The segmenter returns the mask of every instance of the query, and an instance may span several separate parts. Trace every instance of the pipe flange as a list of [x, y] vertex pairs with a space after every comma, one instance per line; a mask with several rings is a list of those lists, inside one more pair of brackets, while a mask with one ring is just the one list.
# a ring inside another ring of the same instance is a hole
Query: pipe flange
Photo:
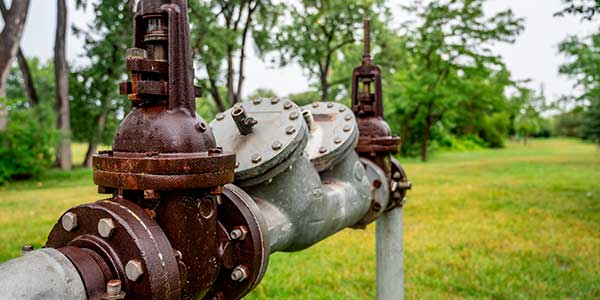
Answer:
[[391, 168], [390, 191], [390, 200], [386, 210], [392, 209], [396, 207], [401, 207], [405, 204], [407, 191], [412, 188], [412, 184], [408, 179], [406, 174], [402, 166], [396, 159], [392, 157], [391, 160]]
[[[221, 203], [219, 209], [228, 213], [219, 215], [219, 223], [224, 233], [221, 238], [223, 239], [223, 254], [221, 258], [224, 268], [222, 268], [218, 278], [211, 290], [203, 299], [207, 300], [218, 299], [240, 299], [258, 285], [266, 272], [270, 251], [269, 242], [266, 234], [268, 229], [259, 208], [255, 202], [246, 192], [234, 185], [230, 184], [224, 186]], [[243, 236], [231, 235], [235, 230], [240, 230]]]
[[[143, 209], [133, 203], [123, 199], [110, 199], [82, 205], [73, 208], [68, 211], [78, 216], [78, 226], [70, 231], [66, 231], [60, 222], [55, 225], [50, 234], [46, 246], [53, 248], [74, 247], [92, 251], [102, 258], [111, 271], [123, 284], [123, 289], [127, 294], [128, 299], [179, 300], [181, 296], [182, 283], [175, 254], [166, 236], [155, 221], [146, 214]], [[115, 222], [116, 226], [109, 238], [102, 237], [98, 231], [99, 220], [109, 218]]]
[[191, 153], [138, 153], [105, 151], [93, 156], [93, 175], [94, 183], [102, 187], [118, 188], [136, 190], [158, 190], [197, 189], [218, 186], [233, 182], [235, 163], [235, 153], [224, 153], [219, 147], [207, 152]]
[[389, 205], [391, 199], [390, 188], [387, 184], [388, 180], [387, 180], [385, 172], [369, 159], [361, 158], [361, 162], [365, 168], [367, 177], [371, 186], [371, 195], [372, 197], [370, 207], [366, 214], [357, 224], [353, 225], [354, 228], [362, 228], [374, 221], [384, 212]]

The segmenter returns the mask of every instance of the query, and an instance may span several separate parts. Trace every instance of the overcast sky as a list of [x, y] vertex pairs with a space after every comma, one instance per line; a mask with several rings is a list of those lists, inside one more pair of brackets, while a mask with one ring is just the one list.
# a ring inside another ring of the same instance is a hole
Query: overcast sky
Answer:
[[[546, 95], [552, 99], [571, 92], [571, 83], [564, 78], [558, 75], [558, 67], [566, 59], [558, 54], [557, 44], [566, 37], [573, 34], [588, 34], [598, 27], [598, 23], [582, 22], [576, 17], [557, 18], [552, 15], [561, 8], [561, 0], [489, 0], [486, 9], [489, 14], [509, 8], [517, 15], [526, 19], [526, 29], [513, 45], [498, 45], [497, 50], [504, 58], [515, 79], [532, 79], [531, 87], [538, 88], [542, 83], [545, 87]], [[243, 93], [247, 94], [260, 87], [269, 88], [282, 95], [308, 90], [309, 80], [298, 65], [294, 64], [284, 68], [276, 69], [260, 60], [254, 55], [252, 47], [248, 47], [249, 56], [246, 67], [247, 73]], [[32, 0], [22, 45], [23, 49], [27, 56], [36, 56], [46, 59], [52, 58], [55, 23], [56, 1], [48, 0]], [[82, 42], [69, 33], [68, 44], [68, 58], [73, 63], [86, 61], [79, 57], [82, 52]], [[74, 0], [68, 0], [69, 10], [69, 22], [83, 26], [94, 17], [90, 12], [86, 13], [74, 10]], [[392, 0], [392, 10], [397, 12], [402, 0]]]

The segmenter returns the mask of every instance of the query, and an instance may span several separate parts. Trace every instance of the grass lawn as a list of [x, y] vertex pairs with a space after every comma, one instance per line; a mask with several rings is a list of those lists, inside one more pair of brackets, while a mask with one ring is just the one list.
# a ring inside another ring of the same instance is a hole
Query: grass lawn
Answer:
[[[600, 151], [593, 146], [576, 140], [533, 140], [529, 145], [511, 144], [505, 149], [435, 154], [429, 164], [405, 160], [404, 166], [413, 184], [405, 210], [405, 249], [406, 299], [600, 299]], [[269, 270], [263, 282], [247, 299], [375, 299], [375, 285], [374, 226], [363, 230], [346, 230], [305, 251], [294, 253], [276, 253], [271, 258]], [[80, 169], [70, 173], [51, 171], [39, 180], [13, 183], [0, 189], [0, 262], [19, 255], [20, 245], [29, 242], [41, 247], [50, 228], [62, 212], [73, 205], [98, 199], [89, 170]]]

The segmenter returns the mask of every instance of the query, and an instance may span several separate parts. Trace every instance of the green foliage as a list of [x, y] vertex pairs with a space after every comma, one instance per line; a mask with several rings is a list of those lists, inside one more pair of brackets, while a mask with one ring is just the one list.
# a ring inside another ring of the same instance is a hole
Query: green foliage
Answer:
[[55, 122], [53, 108], [51, 101], [45, 101], [35, 106], [27, 108], [19, 108], [9, 103], [10, 108], [8, 128], [0, 133], [0, 185], [8, 180], [19, 178], [26, 178], [38, 175], [52, 164], [53, 160], [53, 148], [56, 141]]
[[582, 107], [582, 129], [579, 131], [582, 137], [600, 144], [600, 33], [596, 33], [583, 38], [572, 36], [563, 41], [559, 46], [559, 51], [568, 57], [568, 61], [560, 67], [560, 73], [567, 76], [575, 81], [574, 90], [581, 90], [581, 93], [567, 96], [574, 104]]
[[291, 100], [300, 106], [306, 105], [320, 100], [320, 96], [318, 92], [314, 91], [304, 91], [306, 92], [302, 92], [288, 95], [289, 99]]
[[[505, 94], [507, 88], [516, 85], [510, 78], [510, 74], [500, 57], [492, 52], [492, 46], [500, 42], [511, 43], [523, 29], [523, 19], [516, 18], [510, 10], [499, 12], [491, 16], [485, 16], [482, 0], [455, 0], [451, 1], [429, 1], [425, 6], [420, 0], [404, 8], [415, 19], [402, 25], [407, 34], [401, 38], [390, 39], [393, 47], [398, 49], [395, 54], [397, 67], [386, 77], [386, 117], [390, 122], [394, 131], [402, 137], [403, 154], [414, 155], [416, 148], [420, 148], [422, 159], [426, 160], [429, 144], [446, 131], [458, 135], [477, 134], [489, 144], [495, 146], [501, 146], [504, 132], [498, 128], [506, 121], [507, 115], [498, 114], [513, 109]], [[487, 116], [496, 115], [491, 119]]]
[[90, 60], [89, 64], [72, 71], [70, 77], [71, 124], [74, 141], [83, 141], [97, 144], [110, 142], [117, 126], [129, 108], [129, 102], [126, 97], [119, 95], [118, 83], [124, 80], [125, 50], [132, 45], [133, 11], [132, 11], [134, 0], [104, 0], [93, 4], [83, 1], [79, 6], [84, 8], [88, 5], [92, 5], [96, 14], [94, 20], [84, 28], [74, 28], [78, 35], [85, 38], [84, 51], [84, 56]]
[[31, 73], [40, 101], [38, 105], [32, 105], [25, 94], [21, 72], [16, 66], [11, 69], [8, 77], [7, 96], [5, 103], [9, 109], [8, 120], [8, 128], [0, 133], [0, 185], [11, 179], [37, 176], [52, 164], [54, 158], [53, 155], [57, 134], [55, 127], [54, 98], [54, 68], [51, 60], [45, 63], [36, 58], [32, 58], [28, 60]]
[[249, 95], [248, 95], [247, 99], [263, 98], [267, 98], [276, 97], [277, 95], [274, 91], [269, 89], [263, 88], [258, 88]]
[[575, 15], [579, 15], [582, 19], [587, 20], [592, 20], [600, 11], [600, 0], [561, 0], [566, 5], [563, 9], [555, 14], [556, 16]]
[[[330, 83], [331, 69], [344, 49], [352, 45], [363, 33], [363, 20], [367, 15], [376, 20], [387, 11], [382, 1], [374, 0], [347, 1], [341, 0], [320, 1], [314, 0], [303, 0], [298, 3], [292, 4], [287, 7], [287, 12], [276, 27], [264, 32], [266, 42], [259, 49], [264, 57], [276, 50], [276, 55], [271, 57], [272, 61], [281, 65], [285, 65], [291, 62], [296, 62], [307, 71], [310, 77], [317, 80], [321, 95], [320, 99], [324, 101], [333, 99], [329, 94], [329, 87], [340, 82]], [[356, 65], [359, 60], [351, 64]]]

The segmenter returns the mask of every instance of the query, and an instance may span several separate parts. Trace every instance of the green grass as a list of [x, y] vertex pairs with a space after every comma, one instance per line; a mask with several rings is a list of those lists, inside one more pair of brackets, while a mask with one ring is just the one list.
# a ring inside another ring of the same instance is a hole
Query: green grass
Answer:
[[[457, 153], [438, 153], [427, 163], [403, 160], [405, 168], [413, 184], [405, 210], [405, 263], [407, 299], [600, 299], [600, 151], [594, 146], [576, 140], [533, 140], [529, 145], [511, 144], [505, 149]], [[262, 283], [247, 299], [375, 299], [374, 225], [364, 230], [346, 230], [304, 251], [296, 253], [277, 253], [272, 255], [269, 269]], [[38, 180], [14, 183], [0, 190], [0, 262], [18, 255], [21, 243], [42, 245], [50, 228], [62, 211], [73, 205], [99, 198], [91, 181], [89, 170], [81, 169], [72, 173], [50, 172]]]

